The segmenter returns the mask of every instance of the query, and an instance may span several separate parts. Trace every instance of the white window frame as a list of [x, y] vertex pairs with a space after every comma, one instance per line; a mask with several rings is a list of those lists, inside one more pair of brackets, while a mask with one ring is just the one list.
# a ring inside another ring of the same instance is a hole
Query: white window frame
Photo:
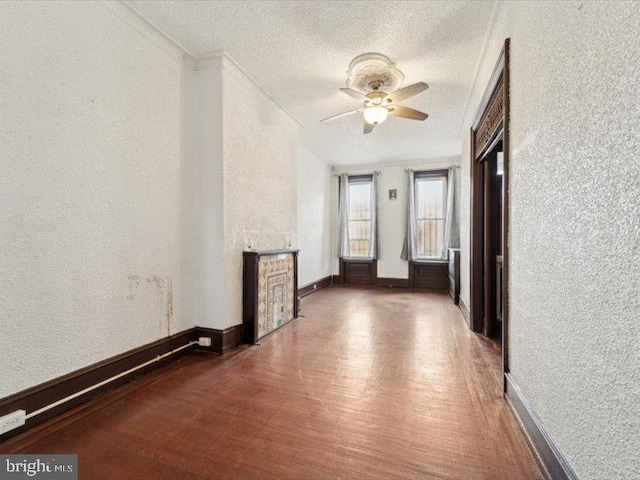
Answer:
[[[414, 200], [416, 227], [416, 236], [419, 236], [419, 225], [420, 221], [427, 221], [440, 220], [442, 223], [442, 239], [444, 242], [444, 235], [447, 209], [448, 177], [448, 170], [435, 170], [433, 171], [419, 171], [414, 174]], [[418, 183], [425, 180], [435, 180], [433, 179], [443, 180], [443, 193], [442, 191], [443, 201], [442, 218], [435, 217], [423, 218], [418, 218], [418, 207], [419, 203], [418, 194], [419, 190]], [[416, 259], [420, 261], [428, 261], [443, 260], [440, 252], [428, 256], [423, 254], [418, 241]]]
[[[347, 187], [348, 189], [353, 184], [369, 184], [371, 189], [373, 186], [373, 177], [370, 175], [359, 175], [349, 176], [349, 181]], [[369, 221], [369, 236], [368, 240], [370, 245], [372, 241], [371, 235], [373, 230], [371, 223], [372, 221], [372, 214], [374, 206], [370, 204], [369, 216], [369, 220], [352, 220], [350, 216], [350, 204], [347, 207], [348, 216], [347, 220], [350, 224], [353, 221]], [[350, 252], [349, 258], [360, 259], [369, 259], [371, 258], [368, 253], [368, 248], [366, 254], [363, 255], [359, 254], [354, 254], [351, 248], [351, 238], [349, 238], [350, 246], [349, 250]], [[350, 227], [349, 234], [351, 235], [352, 230]], [[351, 197], [349, 194], [349, 202], [351, 201]]]

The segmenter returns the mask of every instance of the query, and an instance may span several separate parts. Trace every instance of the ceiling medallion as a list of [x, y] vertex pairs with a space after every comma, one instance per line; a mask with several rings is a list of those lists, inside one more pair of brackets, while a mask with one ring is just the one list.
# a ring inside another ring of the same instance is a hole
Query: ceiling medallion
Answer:
[[396, 90], [404, 80], [404, 75], [389, 58], [382, 54], [370, 52], [359, 55], [352, 60], [347, 71], [348, 76], [346, 86], [363, 92], [370, 92], [374, 91], [373, 84], [377, 87], [376, 89], [391, 91]]

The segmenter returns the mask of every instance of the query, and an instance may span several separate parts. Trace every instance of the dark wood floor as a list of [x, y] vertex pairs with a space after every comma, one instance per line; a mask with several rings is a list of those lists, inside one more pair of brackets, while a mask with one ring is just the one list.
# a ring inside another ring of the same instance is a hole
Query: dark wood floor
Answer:
[[246, 347], [223, 359], [203, 354], [187, 356], [45, 424], [0, 445], [0, 453], [78, 453], [81, 479], [354, 479], [399, 478], [464, 480], [481, 479], [543, 479], [521, 432], [502, 397], [499, 345], [469, 332], [460, 313], [448, 296], [383, 289], [354, 289], [331, 287], [302, 300], [302, 317], [263, 340], [260, 346]]

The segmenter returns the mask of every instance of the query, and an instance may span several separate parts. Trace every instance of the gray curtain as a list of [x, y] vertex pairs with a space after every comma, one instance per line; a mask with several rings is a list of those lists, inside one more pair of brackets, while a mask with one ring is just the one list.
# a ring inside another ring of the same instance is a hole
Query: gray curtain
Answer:
[[406, 193], [406, 207], [405, 211], [406, 217], [404, 241], [403, 247], [401, 255], [401, 259], [406, 260], [415, 260], [417, 252], [417, 224], [415, 208], [415, 191], [414, 170], [408, 169], [406, 173], [407, 188]]
[[349, 177], [346, 173], [339, 176], [339, 206], [338, 229], [338, 233], [337, 254], [339, 258], [350, 256], [349, 233], [349, 223], [348, 218], [349, 194], [348, 181]]
[[371, 193], [371, 229], [369, 251], [368, 255], [370, 258], [377, 259], [379, 254], [379, 245], [378, 222], [378, 182], [377, 178], [378, 174], [374, 172], [372, 176]]
[[448, 170], [447, 187], [446, 212], [444, 226], [444, 235], [443, 250], [441, 253], [441, 259], [448, 259], [448, 249], [458, 247], [459, 245], [459, 233], [457, 213], [456, 190], [456, 168], [451, 166]]

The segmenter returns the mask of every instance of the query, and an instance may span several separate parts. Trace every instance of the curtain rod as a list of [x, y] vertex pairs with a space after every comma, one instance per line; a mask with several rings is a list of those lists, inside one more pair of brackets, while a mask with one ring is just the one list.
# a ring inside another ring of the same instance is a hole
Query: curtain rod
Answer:
[[[346, 174], [349, 176], [353, 176], [372, 175], [379, 175], [383, 172], [379, 170], [376, 170], [371, 173], [350, 174]], [[333, 174], [333, 177], [339, 177], [343, 174]]]
[[[460, 169], [462, 167], [459, 165], [452, 165], [449, 167], [440, 168], [426, 169], [422, 169], [416, 170], [420, 172], [425, 172], [443, 170], [448, 170], [448, 168]], [[413, 169], [406, 169], [403, 171], [407, 172], [411, 170], [417, 171]]]

